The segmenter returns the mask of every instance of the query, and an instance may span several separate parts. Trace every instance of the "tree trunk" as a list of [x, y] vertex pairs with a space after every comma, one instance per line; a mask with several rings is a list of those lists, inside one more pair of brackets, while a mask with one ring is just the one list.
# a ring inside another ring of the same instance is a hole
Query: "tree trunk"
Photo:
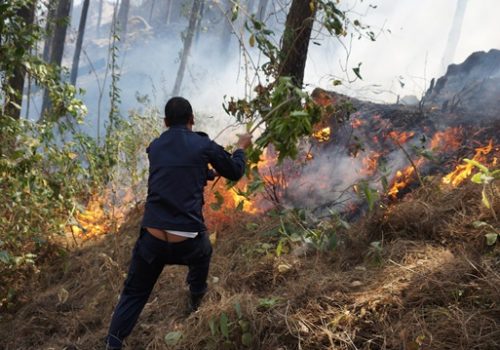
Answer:
[[[220, 51], [227, 53], [229, 53], [233, 31], [233, 26], [231, 21], [232, 13], [232, 3], [230, 0], [226, 0], [226, 5], [225, 3], [224, 12], [223, 25], [221, 39]], [[230, 58], [228, 54], [224, 55], [224, 59]]]
[[282, 45], [280, 51], [280, 65], [278, 75], [291, 77], [294, 82], [298, 87], [302, 87], [305, 67], [307, 56], [309, 43], [315, 16], [317, 6], [315, 1], [293, 0], [287, 16], [284, 33], [282, 39]]
[[152, 0], [151, 3], [151, 5], [149, 17], [149, 23], [151, 26], [153, 14], [154, 13], [154, 9], [156, 4], [156, 0]]
[[[20, 61], [14, 69], [12, 76], [9, 77], [7, 84], [13, 91], [6, 91], [6, 97], [4, 110], [4, 114], [16, 119], [20, 119], [24, 84], [26, 72]], [[17, 16], [21, 18], [26, 26], [29, 26], [33, 24], [35, 15], [36, 1], [32, 1], [17, 10]], [[23, 47], [22, 49], [27, 52], [32, 48], [29, 47]]]
[[188, 58], [190, 51], [192, 43], [195, 30], [196, 22], [200, 11], [202, 0], [194, 0], [193, 5], [190, 16], [189, 25], [188, 24], [187, 34], [184, 40], [184, 46], [182, 54], [181, 59], [180, 65], [177, 74], [176, 79], [172, 93], [173, 96], [177, 96], [179, 93], [181, 88], [182, 82], [186, 67]]
[[79, 26], [77, 39], [75, 49], [73, 60], [71, 73], [70, 80], [71, 84], [76, 85], [76, 82], [78, 74], [78, 70], [79, 62], [81, 51], [85, 30], [87, 17], [89, 6], [90, 0], [84, 0], [81, 14]]
[[258, 20], [262, 22], [265, 18], [269, 0], [260, 0], [259, 2], [257, 16]]
[[201, 26], [204, 13], [205, 6], [205, 2], [206, 1], [202, 0], [198, 18], [195, 31], [195, 43], [198, 44], [199, 39], [201, 30]]
[[130, 7], [130, 0], [122, 0], [122, 1], [118, 14], [118, 23], [120, 31], [120, 36], [122, 37], [122, 41], [125, 41], [127, 32], [127, 25]]
[[166, 25], [168, 26], [170, 23], [172, 10], [173, 0], [167, 0], [166, 10], [167, 8], [166, 17]]
[[458, 43], [460, 36], [465, 12], [467, 3], [467, 0], [457, 0], [457, 4], [455, 13], [451, 28], [449, 34], [447, 44], [443, 56], [441, 64], [442, 70], [444, 72], [446, 72], [447, 66], [452, 63]]
[[97, 31], [97, 36], [101, 35], [100, 34], [100, 30], [102, 18], [103, 6], [104, 0], [100, 0], [99, 3], [98, 15], [96, 33]]
[[47, 34], [44, 44], [43, 57], [43, 61], [48, 62], [50, 58], [50, 54], [53, 34], [52, 31], [54, 27], [54, 21], [57, 5], [57, 0], [51, 0], [48, 4], [48, 9], [46, 19], [45, 30]]
[[[66, 34], [67, 30], [67, 20], [70, 12], [71, 6], [71, 0], [60, 0], [57, 7], [55, 14], [55, 18], [56, 24], [54, 29], [54, 33], [53, 37], [51, 41], [52, 43], [50, 53], [49, 63], [60, 67], [62, 62], [63, 55], [65, 43]], [[50, 107], [50, 103], [49, 94], [47, 89], [45, 89], [42, 106], [41, 113], [41, 118], [43, 118], [44, 114]]]

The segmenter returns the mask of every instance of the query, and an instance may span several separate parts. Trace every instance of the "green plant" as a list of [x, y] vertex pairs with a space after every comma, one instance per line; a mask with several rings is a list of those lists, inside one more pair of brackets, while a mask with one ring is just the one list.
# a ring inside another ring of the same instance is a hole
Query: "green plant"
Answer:
[[495, 228], [491, 225], [483, 221], [475, 221], [471, 224], [473, 224], [474, 228], [483, 230], [486, 232], [484, 235], [488, 246], [492, 246], [495, 245], [499, 238], [500, 234], [500, 230]]
[[212, 317], [209, 321], [210, 332], [212, 336], [211, 343], [212, 348], [217, 349], [223, 348], [224, 349], [241, 349], [242, 346], [248, 348], [252, 346], [254, 341], [249, 321], [244, 316], [242, 312], [240, 302], [235, 302], [234, 307], [236, 314], [236, 319], [232, 321], [227, 313], [222, 313], [217, 317]]
[[464, 159], [464, 163], [465, 162], [477, 168], [479, 172], [472, 176], [471, 181], [475, 183], [479, 184], [483, 186], [481, 194], [482, 194], [482, 202], [485, 207], [491, 210], [493, 217], [497, 220], [496, 214], [494, 210], [491, 205], [491, 201], [490, 196], [495, 192], [495, 188], [493, 186], [493, 182], [500, 179], [500, 169], [491, 170], [487, 167], [476, 160]]

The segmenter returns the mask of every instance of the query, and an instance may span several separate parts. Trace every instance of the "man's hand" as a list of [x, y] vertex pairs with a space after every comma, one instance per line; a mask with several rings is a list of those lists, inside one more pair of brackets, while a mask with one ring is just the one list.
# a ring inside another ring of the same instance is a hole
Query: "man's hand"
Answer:
[[243, 149], [247, 149], [252, 143], [251, 138], [252, 140], [252, 135], [248, 133], [240, 135], [238, 135], [239, 137], [237, 144], [237, 147]]

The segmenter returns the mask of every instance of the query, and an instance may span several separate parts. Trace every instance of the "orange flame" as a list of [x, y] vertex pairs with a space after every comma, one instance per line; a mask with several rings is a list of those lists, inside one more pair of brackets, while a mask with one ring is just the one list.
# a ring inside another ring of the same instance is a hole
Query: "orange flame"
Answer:
[[397, 171], [395, 176], [392, 181], [392, 185], [389, 190], [388, 194], [392, 199], [396, 199], [399, 192], [404, 188], [408, 186], [412, 179], [415, 172], [415, 168], [420, 167], [424, 161], [424, 158], [420, 158], [414, 163], [415, 167], [412, 164], [401, 171]]
[[353, 118], [351, 121], [351, 126], [356, 129], [357, 128], [359, 128], [362, 124], [363, 126], [363, 121], [359, 120], [361, 119]]
[[361, 174], [370, 176], [374, 174], [377, 170], [378, 166], [378, 161], [381, 156], [381, 154], [376, 152], [371, 152], [371, 153], [362, 159], [363, 168], [362, 168], [360, 172]]
[[448, 129], [444, 131], [440, 131], [436, 132], [431, 140], [429, 145], [430, 149], [442, 151], [446, 152], [455, 150], [459, 148], [461, 144], [462, 134], [462, 128], [458, 127], [454, 127]]
[[112, 232], [116, 232], [120, 227], [123, 222], [126, 215], [126, 211], [127, 203], [131, 203], [133, 198], [131, 191], [128, 191], [120, 200], [121, 205], [113, 205], [113, 200], [111, 191], [105, 191], [105, 193], [100, 195], [96, 194], [92, 195], [84, 211], [79, 212], [75, 215], [78, 225], [71, 225], [70, 228], [72, 233], [77, 236], [87, 239], [93, 238]]
[[320, 143], [325, 142], [329, 140], [331, 135], [331, 131], [330, 127], [326, 127], [314, 132], [312, 136]]
[[[442, 183], [447, 185], [451, 185], [455, 187], [459, 185], [472, 174], [472, 171], [474, 167], [472, 164], [466, 163], [457, 165], [455, 169], [444, 177], [443, 176]], [[490, 153], [493, 148], [493, 143], [491, 139], [488, 145], [483, 147], [476, 148], [475, 153], [473, 160], [480, 162], [484, 161], [486, 155]]]
[[408, 132], [405, 131], [399, 132], [392, 130], [394, 131], [389, 132], [389, 136], [394, 140], [400, 144], [404, 144], [405, 143], [416, 134], [412, 131]]

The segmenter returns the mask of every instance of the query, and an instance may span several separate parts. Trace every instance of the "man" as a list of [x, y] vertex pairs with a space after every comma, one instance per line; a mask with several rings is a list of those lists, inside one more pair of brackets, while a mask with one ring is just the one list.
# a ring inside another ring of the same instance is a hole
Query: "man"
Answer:
[[236, 182], [243, 176], [245, 168], [245, 158], [244, 151], [251, 143], [251, 135], [241, 135], [237, 144], [238, 149], [231, 155], [204, 134], [192, 132], [194, 118], [191, 105], [185, 98], [175, 97], [168, 101], [165, 107], [165, 124], [168, 130], [150, 144], [147, 150], [150, 163], [147, 200], [139, 237], [133, 250], [131, 263], [121, 296], [113, 315], [107, 339], [107, 349], [121, 349], [123, 339], [130, 334], [164, 266], [170, 264], [187, 265], [189, 269], [187, 280], [190, 292], [189, 305], [190, 312], [196, 311], [207, 289], [207, 279], [212, 249], [206, 230], [202, 210], [204, 200], [203, 191], [208, 179], [214, 175], [208, 167], [209, 163], [218, 174]]

